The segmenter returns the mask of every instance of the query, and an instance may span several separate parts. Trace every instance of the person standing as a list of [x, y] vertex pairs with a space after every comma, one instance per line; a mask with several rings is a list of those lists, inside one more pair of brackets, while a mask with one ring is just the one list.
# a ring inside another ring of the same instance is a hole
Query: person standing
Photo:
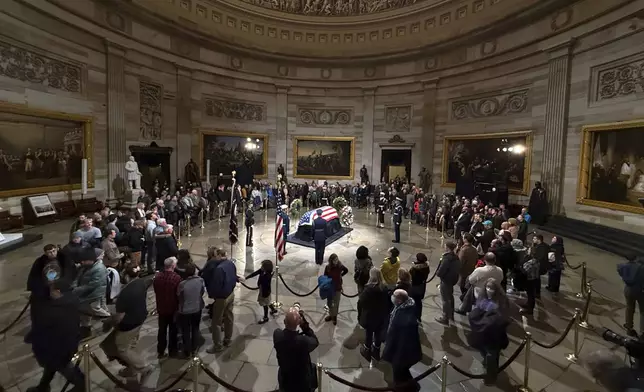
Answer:
[[526, 278], [526, 285], [527, 301], [524, 306], [521, 307], [520, 314], [531, 315], [533, 314], [536, 303], [536, 297], [537, 291], [540, 286], [539, 264], [537, 260], [531, 257], [530, 257], [524, 262], [522, 262], [521, 268]]
[[32, 309], [31, 340], [32, 351], [38, 363], [44, 370], [37, 386], [29, 387], [26, 392], [50, 392], [50, 384], [57, 372], [62, 374], [74, 387], [69, 392], [78, 392], [85, 391], [85, 377], [78, 367], [70, 362], [80, 343], [80, 316], [79, 309], [80, 303], [77, 296], [72, 293], [69, 281], [64, 279], [58, 279], [48, 284], [49, 294], [45, 301], [46, 305], [39, 308], [35, 313]]
[[391, 297], [391, 301], [394, 307], [391, 314], [386, 337], [386, 343], [383, 355], [383, 359], [391, 364], [393, 372], [394, 389], [399, 392], [415, 392], [420, 391], [420, 386], [413, 379], [409, 369], [422, 359], [422, 352], [420, 338], [414, 305], [414, 300], [403, 290], [395, 290]]
[[384, 228], [384, 215], [387, 203], [387, 200], [384, 192], [380, 192], [378, 201], [377, 202], [376, 207], [377, 219], [377, 223], [376, 227], [379, 228]]
[[327, 267], [326, 265], [323, 275], [330, 277], [333, 283], [333, 287], [334, 291], [333, 295], [327, 298], [327, 305], [329, 309], [329, 314], [325, 318], [326, 322], [332, 321], [334, 325], [337, 325], [337, 317], [339, 305], [341, 298], [343, 281], [342, 277], [348, 273], [348, 269], [341, 263], [337, 255], [334, 253], [329, 256]]
[[[294, 307], [289, 309], [285, 316], [285, 329], [275, 329], [273, 336], [273, 341], [279, 368], [278, 373], [279, 392], [314, 392], [318, 386], [315, 367], [311, 361], [310, 353], [317, 348], [319, 344], [318, 339], [306, 320], [302, 311]], [[296, 331], [299, 325], [301, 332]]]
[[382, 274], [383, 280], [388, 289], [393, 291], [398, 279], [398, 271], [400, 268], [399, 250], [394, 247], [388, 249], [388, 254], [381, 265], [380, 270]]
[[271, 302], [271, 286], [273, 275], [273, 265], [272, 261], [267, 259], [261, 262], [261, 268], [252, 273], [245, 278], [246, 281], [258, 275], [257, 287], [258, 285], [258, 296], [257, 300], [259, 304], [263, 309], [263, 317], [257, 324], [263, 324], [268, 322], [269, 307], [271, 315], [274, 315], [278, 312]]
[[101, 259], [97, 257], [98, 253], [103, 254], [102, 250], [98, 250], [93, 248], [87, 248], [82, 251], [80, 258], [80, 269], [72, 292], [79, 297], [81, 304], [81, 310], [84, 314], [81, 317], [81, 334], [82, 338], [88, 338], [91, 334], [91, 321], [92, 317], [109, 318], [110, 314], [107, 308], [106, 298], [107, 290], [107, 270]]
[[315, 260], [316, 264], [321, 265], [324, 260], [324, 255], [326, 240], [326, 220], [322, 216], [323, 212], [320, 208], [316, 212], [317, 217], [313, 220], [313, 239], [315, 247]]
[[156, 248], [155, 256], [156, 260], [155, 267], [157, 271], [163, 271], [165, 267], [165, 261], [169, 258], [175, 258], [175, 261], [178, 253], [178, 248], [177, 241], [173, 233], [173, 228], [170, 224], [164, 227], [158, 227], [158, 230], [162, 230], [162, 233], [154, 235], [154, 245]]
[[410, 296], [414, 299], [417, 318], [420, 324], [422, 313], [423, 300], [425, 295], [427, 280], [430, 273], [430, 268], [427, 262], [427, 256], [423, 253], [418, 253], [414, 262], [410, 270], [412, 289]]
[[289, 234], [290, 228], [290, 220], [288, 212], [288, 207], [285, 203], [283, 206], [282, 204], [279, 210], [279, 214], [282, 218], [282, 227], [284, 235], [284, 254], [285, 256], [288, 252], [286, 250], [286, 240]]
[[166, 356], [165, 351], [167, 347], [170, 357], [176, 356], [178, 352], [178, 331], [176, 321], [176, 315], [178, 307], [178, 300], [177, 293], [181, 278], [175, 271], [177, 261], [176, 257], [170, 257], [164, 260], [164, 268], [162, 272], [157, 273], [153, 280], [153, 284], [156, 300], [158, 316], [157, 351], [158, 357], [162, 358]]
[[548, 256], [550, 264], [548, 271], [548, 282], [546, 288], [549, 292], [557, 293], [559, 292], [561, 277], [565, 261], [565, 251], [562, 237], [554, 236], [551, 241], [550, 251]]
[[369, 256], [368, 249], [364, 246], [360, 246], [356, 252], [356, 259], [354, 265], [354, 280], [356, 284], [358, 289], [358, 293], [362, 292], [369, 279], [370, 275], [370, 271], [373, 267], [373, 263], [371, 257]]
[[139, 278], [139, 268], [129, 264], [125, 269], [124, 273], [127, 283], [117, 299], [115, 306], [115, 314], [111, 317], [114, 328], [106, 338], [101, 342], [100, 346], [109, 360], [117, 360], [126, 367], [119, 371], [120, 376], [130, 378], [139, 376], [142, 383], [154, 369], [145, 362], [140, 353], [136, 351], [139, 339], [139, 332], [147, 316], [147, 290], [150, 284]]
[[400, 227], [402, 222], [402, 218], [404, 213], [403, 208], [401, 204], [402, 200], [400, 197], [395, 197], [395, 205], [393, 211], [394, 237], [393, 243], [400, 243]]
[[461, 262], [461, 268], [459, 273], [460, 277], [459, 281], [460, 283], [461, 299], [462, 301], [467, 291], [466, 285], [468, 276], [473, 272], [477, 264], [479, 255], [476, 249], [473, 245], [474, 241], [474, 237], [469, 233], [465, 233], [463, 236], [463, 244], [458, 252], [458, 257]]
[[203, 279], [196, 275], [196, 266], [190, 262], [185, 268], [186, 279], [180, 282], [177, 289], [178, 301], [177, 322], [181, 331], [183, 346], [183, 353], [187, 357], [196, 353], [199, 345], [200, 337], [199, 326], [204, 305], [203, 295], [205, 291]]
[[546, 220], [548, 212], [548, 207], [547, 194], [545, 190], [542, 186], [541, 182], [537, 181], [533, 190], [532, 191], [529, 202], [528, 210], [531, 216], [531, 222], [537, 225], [543, 225]]
[[246, 228], [246, 247], [253, 247], [253, 227], [255, 222], [253, 206], [249, 204], [247, 209], [245, 212], [245, 219], [244, 223]]
[[617, 271], [624, 283], [624, 294], [626, 302], [625, 319], [624, 328], [630, 336], [636, 337], [637, 334], [634, 328], [634, 316], [636, 304], [637, 304], [640, 318], [640, 335], [644, 335], [644, 260], [634, 254], [626, 256], [628, 261], [617, 266]]
[[[212, 320], [211, 325], [213, 345], [206, 351], [209, 353], [217, 353], [222, 351], [230, 345], [232, 336], [234, 320], [233, 308], [234, 304], [234, 290], [238, 280], [236, 267], [233, 261], [229, 259], [225, 250], [218, 248], [210, 247], [207, 252], [209, 260], [202, 271], [202, 276], [204, 280], [208, 296], [214, 300], [212, 311]], [[224, 334], [222, 341], [222, 326]]]
[[383, 332], [387, 325], [389, 314], [389, 296], [386, 287], [383, 282], [380, 270], [376, 268], [371, 268], [369, 272], [369, 279], [362, 292], [360, 293], [357, 306], [359, 315], [358, 322], [365, 330], [366, 337], [364, 345], [360, 349], [361, 354], [368, 362], [372, 359], [376, 361], [380, 361], [380, 349], [382, 341]]
[[461, 268], [461, 262], [455, 253], [456, 245], [455, 241], [447, 240], [445, 244], [444, 252], [436, 274], [440, 279], [439, 287], [442, 303], [442, 315], [436, 318], [436, 321], [449, 327], [450, 320], [454, 320], [454, 285], [458, 284], [459, 275]]

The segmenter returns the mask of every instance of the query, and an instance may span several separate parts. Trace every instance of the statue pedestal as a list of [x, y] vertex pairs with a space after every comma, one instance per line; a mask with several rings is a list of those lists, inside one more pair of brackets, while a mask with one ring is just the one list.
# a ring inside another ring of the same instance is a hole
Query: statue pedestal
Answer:
[[123, 208], [133, 210], [135, 210], [138, 202], [138, 199], [141, 195], [142, 190], [140, 189], [128, 189], [125, 193], [123, 201]]

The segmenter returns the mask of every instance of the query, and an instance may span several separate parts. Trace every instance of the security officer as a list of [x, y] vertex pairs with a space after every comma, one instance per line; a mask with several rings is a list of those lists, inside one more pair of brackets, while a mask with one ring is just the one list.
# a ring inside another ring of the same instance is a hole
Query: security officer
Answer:
[[317, 216], [313, 223], [313, 239], [315, 247], [315, 260], [316, 264], [321, 265], [324, 260], [324, 256], [326, 236], [326, 222], [324, 218], [322, 218], [323, 211], [319, 208], [316, 212]]
[[393, 218], [395, 238], [392, 242], [395, 243], [400, 243], [400, 226], [402, 222], [403, 210], [401, 203], [402, 203], [402, 199], [399, 197], [395, 197], [395, 206], [393, 210]]
[[246, 238], [246, 247], [253, 247], [253, 236], [254, 216], [254, 212], [252, 204], [250, 204], [245, 212], [245, 216]]
[[380, 197], [377, 204], [376, 208], [377, 218], [377, 227], [380, 228], [384, 228], [384, 217], [387, 201], [387, 199], [384, 192], [380, 192]]
[[[290, 219], [288, 213], [288, 206], [285, 204], [280, 206], [279, 214], [282, 218], [282, 222], [284, 235], [285, 240], [287, 238], [289, 234], [290, 224]], [[286, 244], [285, 242], [284, 249], [284, 254], [287, 254], [286, 249]]]

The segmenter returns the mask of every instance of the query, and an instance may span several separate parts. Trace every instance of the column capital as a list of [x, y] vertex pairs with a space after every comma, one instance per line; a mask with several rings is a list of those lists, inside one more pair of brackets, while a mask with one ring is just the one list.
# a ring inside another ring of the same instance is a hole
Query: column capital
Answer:
[[275, 86], [277, 94], [287, 94], [289, 91], [291, 87], [292, 86], [288, 85], [276, 84]]
[[563, 57], [571, 55], [574, 48], [578, 41], [575, 37], [572, 37], [567, 40], [550, 46], [543, 49], [548, 55], [550, 60], [554, 60]]
[[192, 71], [191, 69], [175, 63], [174, 65], [175, 65], [177, 73], [177, 76], [181, 76], [191, 78], [192, 76]]
[[109, 39], [105, 39], [104, 42], [106, 49], [106, 53], [109, 55], [113, 55], [121, 57], [124, 57], [127, 50], [124, 46], [120, 45], [108, 40]]
[[374, 96], [377, 89], [377, 87], [365, 87], [367, 88], [362, 88], [363, 96], [368, 97], [366, 96], [372, 97]]
[[426, 79], [421, 81], [422, 86], [423, 90], [427, 90], [436, 89], [438, 85], [439, 82], [439, 78], [433, 78], [429, 79]]

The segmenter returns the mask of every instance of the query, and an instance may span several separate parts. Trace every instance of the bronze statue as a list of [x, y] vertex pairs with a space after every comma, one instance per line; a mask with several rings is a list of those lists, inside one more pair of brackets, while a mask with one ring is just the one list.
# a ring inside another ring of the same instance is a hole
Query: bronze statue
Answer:
[[184, 174], [184, 182], [189, 183], [199, 183], [200, 181], [199, 168], [192, 158], [185, 167]]
[[369, 178], [366, 166], [364, 164], [363, 166], [360, 170], [360, 175], [361, 183], [364, 184], [369, 182]]
[[419, 185], [421, 189], [425, 192], [429, 192], [429, 189], [431, 185], [431, 175], [428, 170], [424, 167], [422, 167], [422, 168], [419, 174], [418, 173], [419, 179]]

